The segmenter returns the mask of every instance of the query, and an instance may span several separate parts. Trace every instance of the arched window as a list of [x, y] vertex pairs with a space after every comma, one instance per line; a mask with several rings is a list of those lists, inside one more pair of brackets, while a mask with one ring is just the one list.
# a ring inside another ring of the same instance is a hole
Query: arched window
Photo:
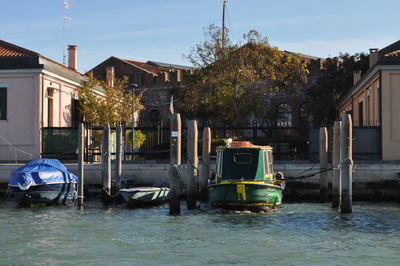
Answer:
[[299, 108], [299, 124], [302, 125], [310, 122], [314, 119], [312, 119], [312, 115], [310, 114], [310, 110], [309, 103], [305, 102], [306, 103], [302, 103]]
[[280, 127], [291, 127], [292, 125], [292, 112], [290, 106], [287, 104], [282, 104], [278, 105], [278, 110], [279, 114], [277, 122], [277, 126]]

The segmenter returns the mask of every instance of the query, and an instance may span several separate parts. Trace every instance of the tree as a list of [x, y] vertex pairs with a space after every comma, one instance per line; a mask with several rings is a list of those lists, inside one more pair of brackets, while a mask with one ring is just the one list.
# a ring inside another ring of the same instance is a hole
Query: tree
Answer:
[[[93, 77], [93, 75], [90, 71], [88, 80], [79, 92], [80, 106], [80, 111], [86, 121], [90, 121], [93, 125], [101, 127], [108, 123], [112, 126], [117, 124], [119, 122], [124, 122], [128, 124], [132, 121], [132, 92], [127, 85], [127, 78], [121, 79], [115, 79], [114, 86], [110, 86], [104, 81], [99, 80]], [[136, 130], [135, 133], [135, 147], [140, 147], [146, 138], [141, 132]], [[135, 95], [135, 113], [143, 109], [143, 107], [140, 102], [144, 92], [143, 90], [139, 95]]]
[[332, 126], [337, 117], [336, 104], [341, 97], [353, 86], [353, 76], [354, 70], [361, 70], [362, 75], [369, 69], [369, 60], [368, 55], [361, 53], [353, 55], [346, 54], [341, 54], [337, 57], [327, 58], [324, 63], [324, 67], [316, 81], [307, 91], [307, 94], [310, 100], [308, 107], [313, 119], [314, 125], [327, 126]]
[[[127, 88], [127, 78], [121, 79], [115, 79], [114, 86], [112, 87], [107, 84], [107, 82], [94, 78], [92, 73], [88, 73], [89, 78], [87, 83], [86, 82], [79, 93], [80, 105], [81, 114], [86, 118], [84, 119], [91, 122], [97, 126], [102, 126], [107, 123], [111, 125], [115, 125], [119, 122], [130, 123], [132, 116], [132, 91]], [[135, 96], [135, 113], [143, 109], [143, 107], [140, 103], [144, 90], [140, 94]]]
[[230, 43], [230, 41], [226, 36], [223, 47], [221, 43], [221, 30], [212, 24], [205, 33], [206, 40], [194, 47], [188, 57], [195, 67], [194, 74], [188, 77], [187, 88], [180, 91], [180, 96], [181, 103], [178, 107], [186, 116], [198, 118], [204, 120], [223, 121], [234, 125], [247, 120], [251, 116], [262, 117], [266, 114], [265, 110], [269, 109], [267, 101], [273, 93], [287, 87], [292, 87], [296, 83], [305, 81], [307, 69], [298, 56], [281, 52], [275, 47], [270, 46], [267, 39], [254, 30], [243, 36], [244, 45]]

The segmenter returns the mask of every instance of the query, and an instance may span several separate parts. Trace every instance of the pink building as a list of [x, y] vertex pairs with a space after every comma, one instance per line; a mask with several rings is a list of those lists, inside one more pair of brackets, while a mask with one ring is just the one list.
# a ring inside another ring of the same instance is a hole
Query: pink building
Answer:
[[71, 127], [80, 119], [76, 106], [78, 98], [78, 91], [87, 77], [77, 71], [77, 46], [69, 46], [69, 58], [68, 67], [58, 63], [37, 53], [4, 41], [0, 40], [0, 161], [30, 160], [40, 158], [42, 150], [42, 127]]

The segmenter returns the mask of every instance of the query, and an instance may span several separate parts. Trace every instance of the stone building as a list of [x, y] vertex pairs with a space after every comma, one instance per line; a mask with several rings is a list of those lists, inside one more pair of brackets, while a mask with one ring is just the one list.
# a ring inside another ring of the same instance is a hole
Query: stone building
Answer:
[[324, 59], [312, 56], [291, 52], [287, 51], [283, 51], [284, 54], [290, 54], [299, 56], [302, 62], [306, 64], [309, 73], [303, 82], [297, 84], [293, 87], [289, 88], [285, 88], [275, 93], [269, 98], [267, 100], [278, 112], [278, 118], [275, 124], [279, 127], [296, 127], [310, 120], [310, 115], [307, 111], [306, 105], [308, 101], [307, 98], [306, 91], [317, 79], [323, 66]]
[[362, 77], [360, 71], [354, 71], [354, 85], [341, 99], [338, 104], [337, 108], [340, 115], [347, 113], [352, 115], [353, 126], [374, 126], [380, 128], [379, 138], [379, 142], [381, 146], [380, 157], [384, 160], [400, 160], [399, 150], [400, 148], [400, 124], [398, 123], [400, 114], [400, 105], [397, 103], [400, 98], [400, 40], [380, 50], [376, 48], [370, 49], [370, 68]]
[[149, 121], [154, 122], [168, 119], [170, 112], [171, 89], [175, 86], [181, 86], [183, 83], [183, 71], [190, 71], [190, 67], [153, 61], [141, 62], [132, 60], [122, 59], [112, 56], [89, 71], [98, 79], [103, 80], [110, 80], [114, 73], [114, 78], [120, 78], [127, 77], [129, 89], [135, 89], [135, 94], [139, 93], [143, 90], [145, 90], [141, 103], [145, 109], [140, 112], [139, 120], [144, 121]]

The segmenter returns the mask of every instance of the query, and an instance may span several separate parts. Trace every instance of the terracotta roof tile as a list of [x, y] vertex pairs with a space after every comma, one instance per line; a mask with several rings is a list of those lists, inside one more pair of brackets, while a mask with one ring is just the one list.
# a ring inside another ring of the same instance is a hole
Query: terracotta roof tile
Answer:
[[40, 55], [36, 53], [27, 49], [23, 48], [7, 42], [0, 40], [0, 56], [3, 57], [24, 57], [37, 56]]
[[76, 70], [75, 70], [55, 61], [51, 59], [41, 55], [35, 52], [21, 47], [4, 41], [0, 39], [0, 57], [32, 57], [37, 56], [44, 59], [54, 63], [60, 66], [69, 70], [77, 73], [83, 76], [86, 76]]
[[162, 71], [157, 67], [151, 65], [147, 63], [138, 61], [128, 60], [122, 59], [125, 61], [131, 64], [135, 65], [148, 71], [154, 74], [157, 74]]

